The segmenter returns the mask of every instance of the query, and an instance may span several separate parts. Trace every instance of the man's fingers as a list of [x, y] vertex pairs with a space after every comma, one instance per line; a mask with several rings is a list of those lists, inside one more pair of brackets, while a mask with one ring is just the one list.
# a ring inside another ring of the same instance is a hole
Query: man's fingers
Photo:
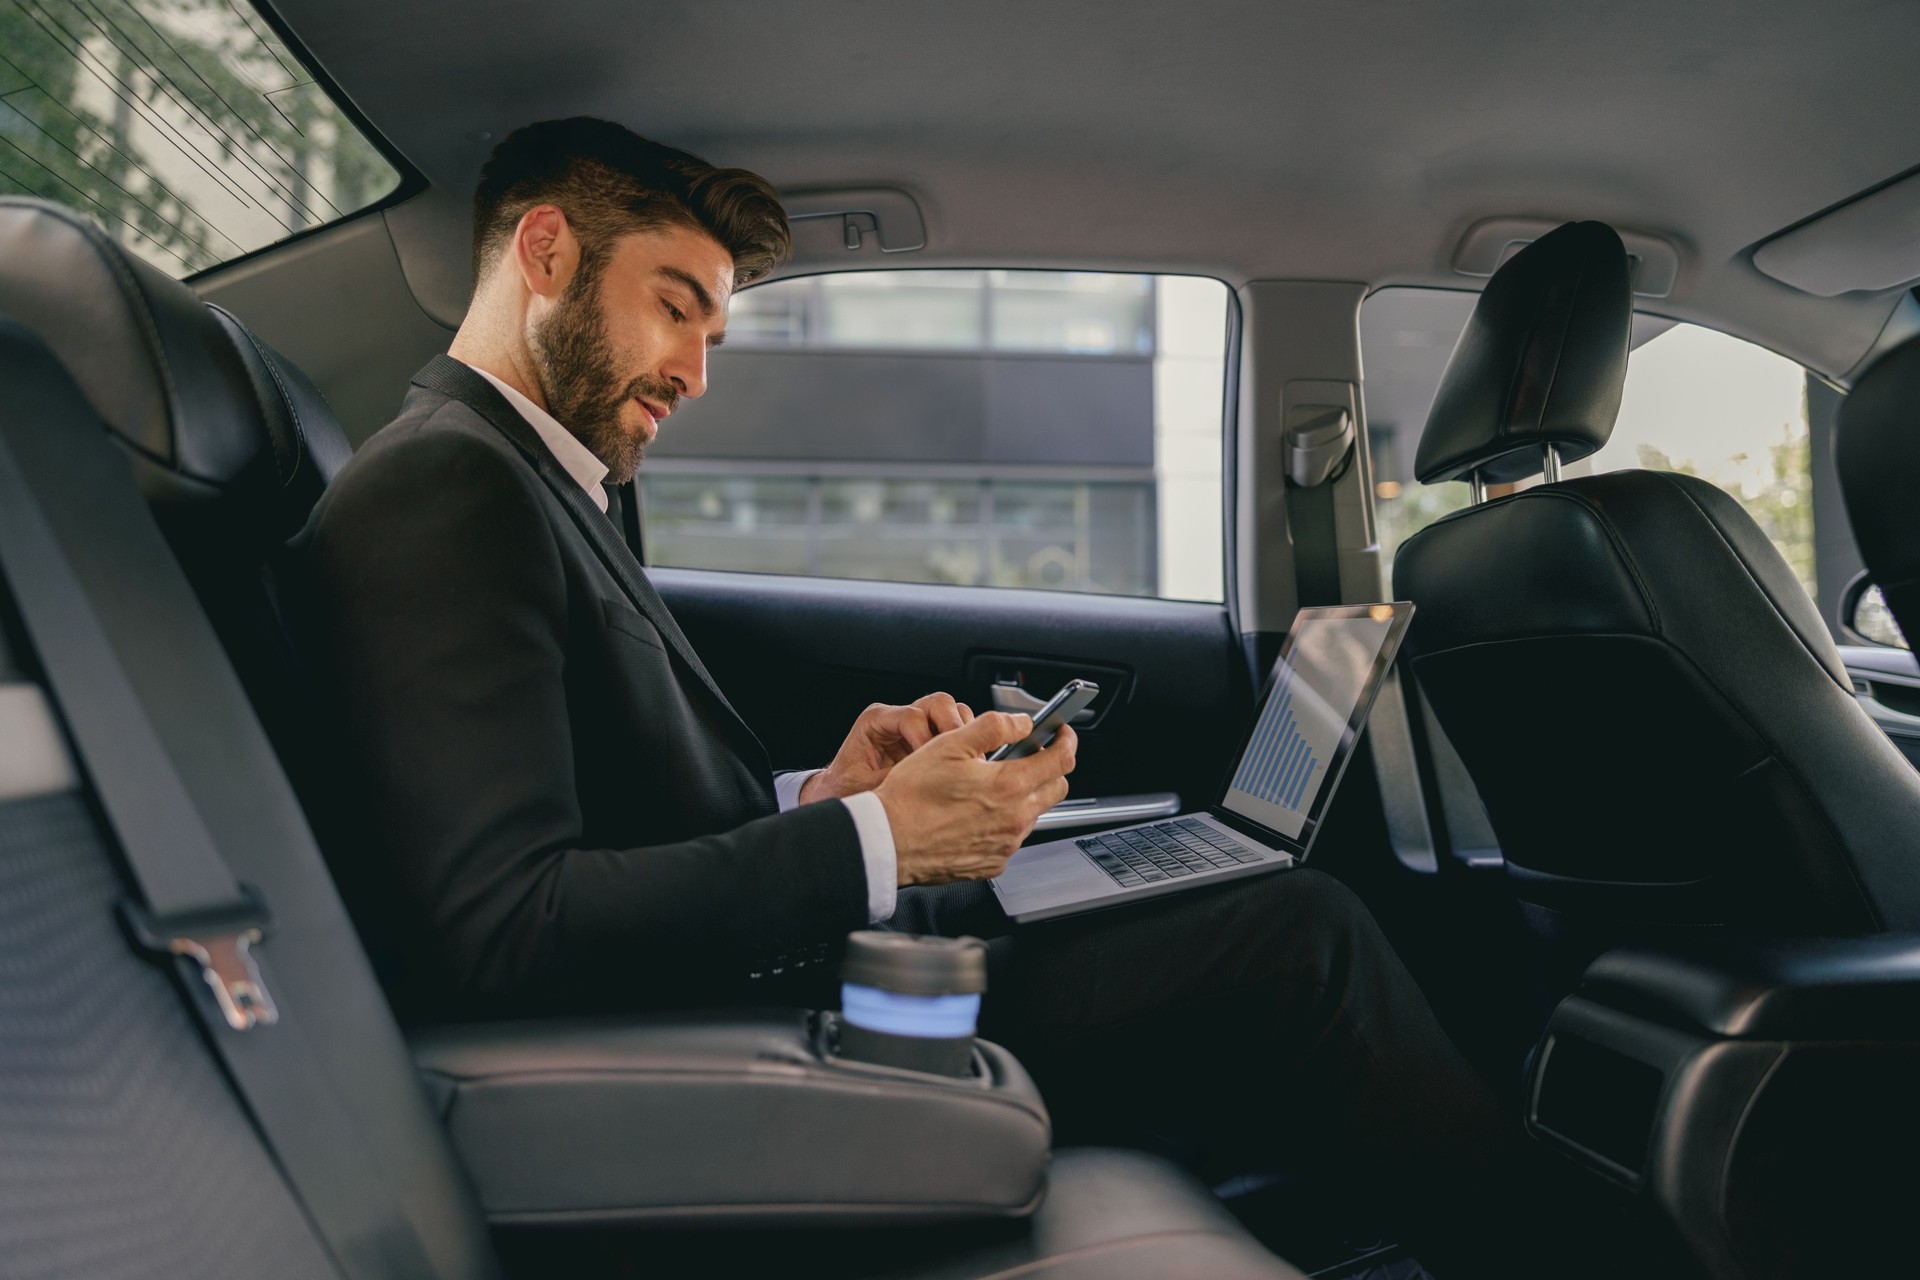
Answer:
[[1054, 779], [1062, 778], [1074, 768], [1078, 737], [1070, 727], [1063, 726], [1047, 748], [1017, 760], [1003, 762], [1002, 767], [1008, 771], [1006, 778], [1009, 785], [1024, 790], [1033, 790]]
[[972, 721], [975, 717], [974, 713], [968, 704], [956, 702], [955, 705], [961, 721], [963, 725]]
[[1063, 726], [1045, 750], [1046, 754], [1056, 754], [1063, 774], [1072, 772], [1077, 761], [1077, 752], [1078, 740], [1077, 733], [1069, 726]]
[[1017, 713], [1012, 714], [995, 711], [978, 716], [949, 736], [955, 747], [974, 755], [984, 754], [1004, 745], [1022, 740], [1031, 730], [1032, 723], [1030, 717]]
[[927, 717], [932, 733], [936, 734], [948, 732], [962, 727], [971, 717], [971, 713], [962, 714], [964, 709], [949, 693], [937, 692], [917, 699], [913, 705], [923, 711]]
[[917, 704], [907, 706], [875, 704], [863, 715], [868, 738], [884, 750], [889, 739], [903, 743], [909, 751], [916, 750], [930, 740], [939, 730], [930, 727], [927, 712]]

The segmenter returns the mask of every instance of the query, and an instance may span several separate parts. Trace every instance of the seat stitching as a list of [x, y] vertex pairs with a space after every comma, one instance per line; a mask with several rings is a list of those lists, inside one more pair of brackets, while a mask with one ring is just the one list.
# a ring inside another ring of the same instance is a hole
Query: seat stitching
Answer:
[[[1839, 684], [1825, 662], [1788, 618], [1775, 600], [1773, 595], [1753, 571], [1752, 567], [1710, 514], [1697, 502], [1693, 496], [1668, 473], [1649, 470], [1648, 475], [1656, 477], [1680, 494], [1687, 503], [1700, 514], [1714, 534], [1729, 551], [1756, 589], [1774, 612], [1781, 623], [1828, 678]], [[1851, 695], [1851, 685], [1840, 685]]]
[[1541, 486], [1501, 497], [1451, 513], [1415, 533], [1402, 544], [1402, 550], [1418, 541], [1432, 530], [1471, 515], [1523, 500], [1567, 500], [1586, 509], [1606, 536], [1620, 562], [1633, 581], [1641, 602], [1649, 617], [1650, 625], [1657, 635], [1662, 631], [1659, 611], [1639, 567], [1612, 522], [1598, 506], [1583, 495], [1559, 486]]
[[213, 309], [228, 317], [253, 348], [268, 371], [293, 424], [296, 444], [294, 451], [293, 467], [281, 487], [288, 488], [299, 475], [307, 443], [302, 422], [296, 404], [278, 370], [259, 339], [227, 309], [214, 305]]
[[[150, 344], [150, 354], [166, 392], [171, 426], [175, 428], [183, 414], [183, 403], [174, 379], [157, 322], [137, 281], [120, 257], [120, 249], [93, 223], [51, 203], [33, 200], [30, 205], [79, 231], [94, 248], [127, 298]], [[200, 475], [109, 428], [110, 433], [125, 447], [163, 468], [191, 480], [222, 490], [222, 482]]]

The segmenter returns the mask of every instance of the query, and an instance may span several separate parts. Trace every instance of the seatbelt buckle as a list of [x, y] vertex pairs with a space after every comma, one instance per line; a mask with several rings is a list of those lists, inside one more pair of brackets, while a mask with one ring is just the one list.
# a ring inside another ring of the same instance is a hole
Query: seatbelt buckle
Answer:
[[139, 904], [123, 899], [119, 911], [135, 940], [149, 951], [193, 960], [228, 1024], [235, 1032], [277, 1023], [278, 1013], [251, 949], [263, 940], [272, 920], [261, 897], [248, 886], [241, 886], [242, 901], [230, 910], [193, 913], [159, 920]]

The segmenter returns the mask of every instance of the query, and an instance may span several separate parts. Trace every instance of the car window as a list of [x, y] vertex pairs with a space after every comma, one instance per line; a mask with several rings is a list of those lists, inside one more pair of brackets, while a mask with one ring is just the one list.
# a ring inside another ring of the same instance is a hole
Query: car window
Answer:
[[401, 175], [327, 95], [258, 13], [241, 0], [19, 0], [0, 8], [0, 191], [46, 198], [87, 212], [120, 244], [171, 275], [187, 276], [358, 211], [394, 192]]
[[1191, 277], [1025, 270], [903, 270], [835, 274], [776, 281], [741, 292], [732, 305], [725, 346], [710, 358], [708, 393], [679, 410], [649, 451], [640, 475], [646, 544], [655, 565], [932, 583], [1009, 586], [1214, 601], [1223, 599], [1222, 423], [1228, 295], [1220, 281]]
[[[1620, 412], [1607, 446], [1565, 470], [1571, 476], [1634, 468], [1676, 471], [1705, 478], [1737, 499], [1775, 545], [1811, 596], [1815, 588], [1815, 544], [1806, 370], [1790, 359], [1706, 327], [1638, 316]], [[1467, 502], [1466, 484], [1421, 485], [1411, 473], [1420, 430], [1452, 345], [1472, 308], [1475, 295], [1428, 290], [1381, 290], [1363, 305], [1361, 320], [1366, 399], [1375, 467], [1377, 524], [1385, 558], [1412, 533]]]

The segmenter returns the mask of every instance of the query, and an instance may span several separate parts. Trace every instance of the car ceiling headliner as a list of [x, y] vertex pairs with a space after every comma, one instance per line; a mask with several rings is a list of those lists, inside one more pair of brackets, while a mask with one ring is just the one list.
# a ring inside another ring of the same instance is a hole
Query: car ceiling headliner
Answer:
[[458, 299], [467, 245], [457, 230], [488, 140], [528, 120], [580, 113], [613, 117], [652, 137], [761, 172], [783, 188], [896, 185], [915, 193], [928, 215], [929, 249], [886, 265], [1021, 263], [1199, 270], [1231, 280], [1295, 278], [1474, 287], [1449, 269], [1454, 248], [1470, 224], [1493, 215], [1592, 217], [1671, 238], [1683, 264], [1674, 295], [1650, 308], [1759, 339], [1833, 376], [1844, 376], [1874, 340], [1901, 293], [1814, 298], [1767, 279], [1746, 260], [1756, 242], [1920, 163], [1920, 5], [1908, 0], [1729, 0], [1714, 4], [1651, 0], [1549, 7], [1536, 0], [1335, 0], [1329, 3], [952, 0], [942, 4], [825, 0], [804, 3], [450, 0], [279, 0], [281, 17], [358, 107], [427, 178], [430, 236], [396, 237], [417, 292]]

